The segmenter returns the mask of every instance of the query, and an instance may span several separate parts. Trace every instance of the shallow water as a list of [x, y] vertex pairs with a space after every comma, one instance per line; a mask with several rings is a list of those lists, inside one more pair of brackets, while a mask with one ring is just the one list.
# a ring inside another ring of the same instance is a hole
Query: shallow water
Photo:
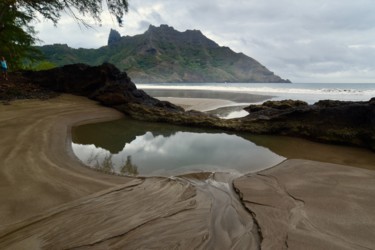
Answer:
[[253, 135], [244, 135], [244, 138], [250, 140], [258, 145], [270, 149], [271, 151], [288, 159], [302, 159], [325, 162], [351, 166], [368, 169], [375, 170], [375, 152], [365, 148], [355, 147], [340, 145], [326, 144], [310, 141], [305, 139], [285, 136]]
[[148, 123], [125, 119], [116, 121], [79, 126], [73, 129], [73, 151], [82, 162], [91, 167], [100, 169], [107, 172], [146, 176], [168, 176], [196, 172], [220, 172], [245, 173], [257, 171], [271, 167], [286, 159], [264, 147], [258, 146], [249, 140], [234, 134], [230, 134], [217, 130], [206, 130], [156, 123]]
[[308, 141], [303, 139], [280, 136], [262, 136], [245, 133], [230, 134], [219, 130], [213, 130], [185, 127], [159, 123], [152, 123], [136, 121], [127, 118], [115, 121], [84, 125], [73, 128], [72, 136], [73, 140], [72, 146], [75, 153], [80, 160], [90, 167], [100, 169], [107, 172], [114, 172], [119, 174], [149, 176], [170, 176], [196, 172], [214, 172], [249, 173], [272, 167], [287, 158], [312, 160], [347, 165], [375, 170], [375, 153], [369, 150], [352, 147], [324, 144]]
[[195, 172], [216, 172], [247, 173], [261, 170], [274, 166], [286, 159], [303, 159], [347, 165], [375, 170], [375, 153], [366, 149], [352, 147], [324, 144], [308, 141], [303, 139], [281, 136], [262, 136], [245, 133], [232, 134], [218, 130], [212, 130], [184, 127], [158, 123], [152, 123], [136, 121], [127, 118], [115, 121], [85, 125], [73, 128], [72, 137], [73, 141], [72, 146], [74, 152], [80, 160], [90, 167], [97, 168], [107, 172], [113, 172], [121, 174], [148, 176], [152, 175], [163, 176], [169, 176]]

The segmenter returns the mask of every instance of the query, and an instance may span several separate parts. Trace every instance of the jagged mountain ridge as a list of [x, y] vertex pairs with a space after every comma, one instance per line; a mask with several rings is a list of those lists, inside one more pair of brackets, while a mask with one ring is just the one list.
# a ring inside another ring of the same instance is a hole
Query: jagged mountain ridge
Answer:
[[109, 62], [126, 71], [131, 78], [136, 82], [241, 82], [290, 82], [279, 77], [255, 60], [241, 53], [236, 53], [227, 47], [222, 47], [206, 37], [198, 30], [188, 30], [184, 32], [180, 32], [167, 25], [156, 27], [151, 25], [145, 33], [138, 35], [121, 37], [117, 31], [111, 30], [108, 40], [108, 45], [97, 49], [75, 49], [59, 44], [43, 46], [39, 48], [48, 60], [59, 66], [78, 62], [93, 65], [98, 65], [104, 62]]

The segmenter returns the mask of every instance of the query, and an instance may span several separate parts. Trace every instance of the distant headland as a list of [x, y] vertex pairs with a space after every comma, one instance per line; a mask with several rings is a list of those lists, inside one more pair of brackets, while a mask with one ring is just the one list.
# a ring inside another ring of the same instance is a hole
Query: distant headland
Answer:
[[85, 63], [91, 65], [99, 65], [104, 62], [108, 62], [127, 72], [134, 82], [142, 83], [177, 82], [215, 82], [268, 83], [290, 83], [290, 80], [281, 78], [254, 59], [242, 53], [237, 53], [227, 47], [223, 47], [208, 38], [199, 30], [188, 30], [180, 32], [167, 25], [157, 27], [150, 25], [147, 31], [142, 34], [133, 36], [121, 36], [115, 29], [110, 31], [107, 45], [97, 49], [73, 49], [64, 44], [47, 45], [39, 47], [47, 61], [59, 66], [76, 63]]

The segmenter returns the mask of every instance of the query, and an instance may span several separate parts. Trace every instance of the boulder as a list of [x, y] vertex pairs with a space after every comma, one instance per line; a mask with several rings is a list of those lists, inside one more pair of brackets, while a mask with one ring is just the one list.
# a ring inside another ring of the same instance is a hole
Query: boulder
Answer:
[[257, 112], [261, 110], [266, 110], [273, 109], [280, 110], [284, 110], [292, 108], [301, 107], [305, 107], [309, 105], [306, 102], [298, 100], [292, 100], [288, 99], [290, 100], [272, 101], [267, 101], [265, 102], [261, 105], [251, 105], [245, 108], [244, 109], [250, 113], [253, 112]]

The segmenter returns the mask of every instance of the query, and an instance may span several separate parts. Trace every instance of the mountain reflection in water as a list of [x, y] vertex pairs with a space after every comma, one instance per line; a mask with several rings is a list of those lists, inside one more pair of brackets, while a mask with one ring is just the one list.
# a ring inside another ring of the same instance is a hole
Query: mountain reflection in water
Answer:
[[112, 172], [120, 174], [151, 176], [149, 175], [168, 176], [192, 172], [217, 172], [215, 171], [245, 173], [252, 172], [271, 167], [279, 163], [285, 159], [266, 148], [258, 146], [253, 143], [238, 136], [221, 133], [208, 133], [186, 132], [179, 131], [167, 135], [163, 134], [155, 135], [151, 132], [146, 132], [142, 135], [135, 136], [134, 140], [122, 142], [124, 146], [122, 150], [116, 153], [112, 153], [108, 150], [94, 145], [95, 144], [84, 145], [77, 142], [73, 143], [73, 151], [81, 161], [91, 167], [100, 169], [106, 172]]

